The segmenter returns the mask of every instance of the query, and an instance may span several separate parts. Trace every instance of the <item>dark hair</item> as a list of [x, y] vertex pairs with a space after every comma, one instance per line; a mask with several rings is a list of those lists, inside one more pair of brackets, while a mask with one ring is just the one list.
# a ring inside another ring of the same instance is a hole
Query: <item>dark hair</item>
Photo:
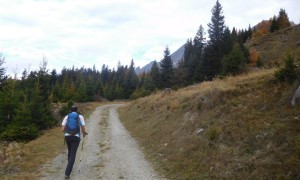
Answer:
[[76, 112], [77, 110], [77, 106], [72, 106], [71, 108], [71, 112]]

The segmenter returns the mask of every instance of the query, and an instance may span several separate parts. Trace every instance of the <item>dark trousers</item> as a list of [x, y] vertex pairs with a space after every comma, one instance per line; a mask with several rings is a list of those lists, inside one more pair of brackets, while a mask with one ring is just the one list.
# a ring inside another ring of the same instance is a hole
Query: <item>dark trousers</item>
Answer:
[[66, 143], [68, 148], [68, 163], [66, 168], [65, 173], [66, 176], [70, 176], [71, 172], [73, 168], [74, 163], [76, 158], [76, 153], [80, 142], [80, 138], [76, 136], [65, 136]]

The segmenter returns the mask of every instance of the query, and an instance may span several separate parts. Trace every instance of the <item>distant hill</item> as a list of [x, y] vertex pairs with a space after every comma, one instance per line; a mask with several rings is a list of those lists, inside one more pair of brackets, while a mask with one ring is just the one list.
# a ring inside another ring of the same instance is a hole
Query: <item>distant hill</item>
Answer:
[[184, 56], [185, 46], [185, 44], [181, 46], [181, 47], [171, 54], [171, 58], [173, 62], [173, 65], [176, 66], [177, 66], [180, 61], [183, 60]]
[[[184, 49], [185, 44], [181, 46], [181, 47], [171, 54], [171, 58], [173, 62], [173, 65], [176, 67], [181, 60], [183, 59], [184, 55], [184, 51], [185, 47]], [[146, 65], [145, 66], [141, 68], [142, 67], [137, 67], [136, 69], [136, 73], [139, 74], [144, 72], [148, 72], [150, 71], [152, 66], [154, 62], [155, 61], [152, 61]]]

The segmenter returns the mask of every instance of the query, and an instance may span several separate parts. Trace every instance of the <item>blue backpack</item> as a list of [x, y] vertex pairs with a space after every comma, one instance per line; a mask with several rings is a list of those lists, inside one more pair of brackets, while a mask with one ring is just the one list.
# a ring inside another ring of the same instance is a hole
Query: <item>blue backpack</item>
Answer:
[[80, 132], [80, 123], [81, 125], [79, 115], [78, 113], [71, 112], [73, 113], [69, 113], [68, 116], [66, 126], [65, 132], [71, 135], [79, 134]]

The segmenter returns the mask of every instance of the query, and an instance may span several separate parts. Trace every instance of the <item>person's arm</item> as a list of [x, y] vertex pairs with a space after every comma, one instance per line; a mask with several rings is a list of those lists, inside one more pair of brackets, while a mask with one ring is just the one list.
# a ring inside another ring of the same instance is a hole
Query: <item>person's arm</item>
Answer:
[[82, 115], [78, 116], [80, 117], [81, 125], [81, 131], [83, 135], [84, 138], [87, 134], [88, 135], [87, 131], [86, 133], [85, 125], [85, 121], [83, 116]]
[[66, 127], [67, 116], [66, 115], [62, 122], [61, 131], [64, 132]]
[[81, 131], [83, 135], [84, 138], [87, 134], [88, 136], [88, 134], [85, 129], [85, 126], [82, 125], [81, 127]]
[[63, 125], [61, 127], [61, 131], [64, 132], [65, 131], [65, 127], [67, 126]]

